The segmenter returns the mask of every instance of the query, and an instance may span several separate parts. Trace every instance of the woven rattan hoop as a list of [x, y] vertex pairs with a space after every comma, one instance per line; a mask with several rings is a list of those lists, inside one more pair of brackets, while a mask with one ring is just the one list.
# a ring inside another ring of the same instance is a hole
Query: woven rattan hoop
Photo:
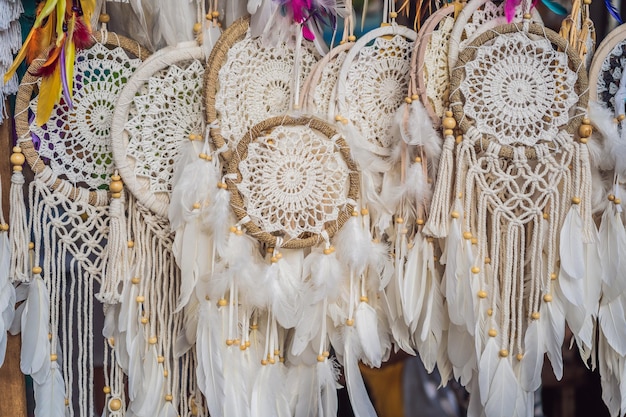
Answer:
[[[38, 81], [40, 77], [35, 75], [47, 59], [48, 52], [46, 50], [41, 56], [33, 60], [23, 78], [16, 97], [15, 122], [16, 131], [19, 138], [28, 138], [20, 143], [24, 155], [32, 171], [36, 174], [40, 174], [47, 170], [54, 176], [49, 168], [39, 156], [34, 146], [30, 133], [28, 110]], [[119, 47], [128, 53], [142, 60], [146, 59], [150, 54], [148, 50], [135, 41], [111, 32], [95, 32], [92, 36], [96, 43], [102, 43], [106, 46]], [[57, 177], [51, 187], [54, 190], [65, 189], [70, 190], [67, 197], [71, 200], [77, 199], [85, 190], [66, 180]], [[94, 205], [108, 204], [108, 190], [89, 190], [88, 203]]]
[[[228, 174], [232, 174], [236, 179], [227, 177], [226, 181], [231, 197], [231, 206], [239, 222], [248, 217], [244, 205], [243, 198], [237, 187], [242, 180], [239, 163], [248, 156], [248, 145], [263, 134], [278, 126], [307, 126], [321, 133], [329, 139], [334, 137], [338, 132], [332, 125], [317, 118], [306, 116], [301, 117], [277, 116], [263, 121], [254, 126], [239, 142], [233, 156], [230, 160], [227, 169]], [[358, 169], [351, 158], [349, 148], [342, 136], [336, 139], [341, 155], [349, 170], [349, 179], [348, 200], [356, 201], [360, 192]], [[345, 223], [351, 217], [354, 207], [349, 203], [339, 210], [337, 221], [327, 222], [324, 229], [330, 239]], [[316, 233], [306, 236], [302, 236], [283, 242], [281, 247], [291, 249], [300, 249], [310, 247], [322, 242], [324, 238]], [[262, 230], [256, 223], [251, 220], [242, 224], [249, 234], [261, 242], [270, 246], [275, 246], [278, 238], [272, 234]]]
[[[249, 17], [238, 19], [224, 31], [214, 46], [210, 56], [204, 80], [206, 121], [210, 124], [218, 120], [218, 117], [215, 105], [217, 92], [219, 87], [219, 72], [226, 61], [228, 52], [233, 45], [241, 40], [245, 37], [249, 27]], [[226, 145], [226, 139], [222, 136], [220, 127], [218, 126], [210, 129], [210, 135], [216, 150], [220, 149]], [[229, 160], [231, 156], [231, 152], [227, 151], [220, 154], [225, 160]]]
[[[495, 28], [480, 35], [466, 48], [460, 53], [457, 65], [451, 77], [451, 95], [450, 99], [452, 111], [461, 131], [465, 134], [472, 127], [473, 121], [465, 117], [463, 107], [463, 99], [460, 88], [460, 84], [465, 77], [465, 65], [476, 57], [477, 48], [501, 35], [523, 31], [524, 23], [514, 23]], [[529, 23], [527, 33], [538, 36], [544, 37], [554, 45], [555, 49], [563, 51], [568, 55], [570, 69], [577, 74], [575, 89], [579, 98], [576, 107], [580, 109], [586, 109], [589, 96], [587, 75], [583, 64], [574, 49], [570, 48], [566, 40], [553, 31], [539, 24]], [[567, 132], [574, 135], [577, 131], [585, 114], [581, 113], [572, 116], [566, 127]], [[503, 145], [499, 154], [501, 157], [509, 159], [513, 157], [514, 151], [513, 146]], [[478, 148], [485, 149], [493, 139], [488, 137], [484, 137], [476, 143]], [[525, 154], [527, 159], [537, 159], [537, 155], [533, 147], [525, 147]]]
[[[463, 8], [457, 17], [450, 37], [448, 57], [449, 70], [451, 74], [456, 65], [461, 48], [461, 44], [465, 28], [472, 16], [479, 8], [492, 0], [470, 0]], [[482, 33], [507, 24], [506, 17], [502, 16], [499, 18], [495, 19], [480, 27], [467, 41], [467, 45], [473, 42]], [[536, 23], [543, 23], [542, 19], [535, 7], [531, 11], [532, 21]]]
[[300, 97], [300, 107], [310, 113], [315, 113], [317, 110], [314, 103], [314, 98], [313, 94], [321, 79], [325, 66], [336, 59], [340, 54], [350, 49], [354, 44], [354, 42], [346, 42], [341, 44], [329, 51], [315, 66], [305, 81], [301, 90]]
[[419, 33], [411, 60], [411, 73], [410, 96], [418, 95], [433, 124], [436, 129], [441, 125], [441, 118], [437, 115], [427, 94], [427, 89], [424, 71], [424, 60], [427, 48], [431, 40], [432, 34], [439, 24], [447, 17], [454, 13], [455, 9], [455, 5], [450, 5], [446, 7], [438, 10], [429, 17], [422, 28]]
[[597, 82], [601, 74], [603, 64], [616, 47], [626, 40], [626, 23], [618, 27], [609, 33], [600, 44], [596, 50], [591, 64], [589, 70], [589, 78], [590, 82], [589, 89], [590, 100], [597, 101], [598, 99], [598, 87]]
[[174, 64], [187, 61], [200, 60], [204, 61], [204, 49], [195, 42], [196, 41], [187, 42], [169, 50], [165, 53], [152, 56], [139, 67], [127, 83], [119, 96], [111, 129], [113, 155], [116, 167], [129, 191], [146, 207], [155, 214], [162, 217], [167, 217], [169, 202], [169, 195], [164, 193], [157, 194], [150, 192], [148, 179], [138, 177], [135, 173], [135, 161], [127, 155], [127, 149], [130, 141], [128, 132], [125, 126], [128, 120], [133, 99], [143, 85], [156, 73]]

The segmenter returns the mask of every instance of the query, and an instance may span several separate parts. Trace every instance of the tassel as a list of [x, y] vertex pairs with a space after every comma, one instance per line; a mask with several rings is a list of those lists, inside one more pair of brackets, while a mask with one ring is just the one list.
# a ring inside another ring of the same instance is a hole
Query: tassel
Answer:
[[439, 238], [446, 237], [449, 233], [448, 228], [450, 212], [452, 192], [453, 191], [452, 182], [454, 178], [453, 171], [454, 167], [453, 156], [453, 151], [455, 144], [455, 139], [453, 135], [447, 135], [445, 139], [443, 150], [441, 156], [435, 189], [433, 193], [430, 210], [430, 215], [422, 232], [427, 235]]
[[25, 158], [20, 148], [17, 146], [12, 149], [11, 162], [13, 166], [13, 172], [11, 177], [10, 198], [10, 220], [9, 237], [11, 248], [11, 256], [10, 275], [12, 282], [27, 282], [29, 279], [29, 248], [30, 234], [28, 230], [28, 221], [26, 211], [23, 188], [25, 181], [22, 171]]

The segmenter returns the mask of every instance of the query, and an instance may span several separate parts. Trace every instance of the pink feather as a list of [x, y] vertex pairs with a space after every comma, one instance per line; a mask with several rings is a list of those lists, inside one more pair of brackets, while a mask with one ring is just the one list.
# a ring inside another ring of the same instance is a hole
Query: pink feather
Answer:
[[511, 23], [515, 15], [517, 6], [521, 3], [521, 0], [506, 0], [504, 6], [505, 15], [507, 20], [507, 23]]

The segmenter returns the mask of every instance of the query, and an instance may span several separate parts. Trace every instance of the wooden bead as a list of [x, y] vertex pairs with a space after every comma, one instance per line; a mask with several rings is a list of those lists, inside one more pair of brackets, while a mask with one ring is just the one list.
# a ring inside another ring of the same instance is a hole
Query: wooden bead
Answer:
[[501, 349], [499, 352], [499, 356], [502, 358], [504, 358], [508, 357], [509, 353], [507, 349]]
[[323, 362], [325, 361], [325, 357], [322, 355], [318, 355], [317, 357], [317, 361], [319, 362]]
[[425, 223], [424, 219], [417, 219], [416, 222], [417, 225], [420, 226], [424, 225]]
[[35, 249], [34, 248], [34, 242], [29, 242], [28, 246], [29, 250]]
[[110, 16], [108, 14], [104, 13], [103, 13], [99, 15], [99, 22], [104, 23], [108, 23], [110, 20]]
[[553, 273], [550, 274], [550, 279], [552, 280], [556, 280], [557, 278], [557, 274], [553, 272]]
[[532, 17], [530, 13], [526, 13], [523, 15], [523, 19], [528, 20], [530, 20]]
[[475, 266], [471, 268], [471, 272], [474, 274], [478, 274], [480, 272], [480, 268], [476, 266]]
[[361, 209], [361, 212], [360, 212], [362, 216], [370, 215], [369, 214], [369, 210], [366, 208]]
[[145, 297], [143, 296], [137, 296], [136, 298], [136, 302], [139, 303], [143, 303], [145, 301]]
[[369, 300], [367, 296], [361, 296], [360, 298], [360, 302], [366, 302], [366, 304]]
[[486, 264], [490, 264], [491, 262], [491, 258], [489, 257], [485, 257], [484, 262]]
[[157, 362], [161, 364], [164, 363], [165, 359], [164, 356], [158, 356], [157, 358]]
[[167, 394], [168, 395], [165, 395], [164, 399], [166, 400], [164, 401], [171, 402], [173, 400], [173, 396], [171, 394]]
[[144, 317], [146, 316], [142, 317], [140, 321], [141, 321], [141, 323], [145, 325], [146, 323], [147, 325], [149, 321], [148, 317]]
[[104, 386], [103, 389], [103, 393], [108, 394], [111, 392], [111, 388], [108, 386]]
[[346, 325], [351, 326], [355, 325], [354, 324], [354, 320], [352, 319], [347, 319], [346, 321]]
[[397, 12], [390, 12], [389, 15], [389, 17], [393, 19], [397, 18]]
[[228, 305], [228, 303], [226, 299], [219, 299], [218, 302], [218, 306], [223, 307]]
[[534, 320], [538, 320], [540, 317], [540, 313], [538, 312], [532, 312], [531, 314], [531, 318]]
[[121, 193], [123, 189], [123, 183], [120, 181], [112, 181], [109, 186], [109, 191], [112, 193]]
[[467, 231], [463, 233], [463, 238], [467, 240], [470, 240], [472, 237], [472, 233], [468, 231]]
[[405, 97], [405, 99], [404, 99], [407, 104], [411, 104], [412, 102], [412, 101], [411, 97]]
[[457, 219], [461, 216], [460, 215], [457, 211], [452, 211], [451, 213], [451, 217], [455, 219]]
[[572, 204], [576, 204], [576, 205], [580, 204], [581, 200], [579, 197], [573, 197], [571, 200]]
[[[193, 27], [193, 31], [195, 34], [199, 34], [202, 30], [202, 25], [199, 23], [195, 23]], [[191, 136], [190, 134], [190, 140], [195, 140], [191, 138], [192, 134]]]
[[452, 130], [453, 129], [456, 127], [456, 121], [452, 116], [448, 116], [443, 119], [442, 126], [446, 129]]
[[593, 129], [591, 125], [589, 124], [585, 124], [585, 120], [588, 121], [588, 119], [584, 119], [578, 130], [579, 136], [582, 138], [588, 138], [592, 135]]
[[350, 42], [354, 42], [356, 41], [356, 37], [355, 35], [352, 35], [348, 36], [348, 41]]
[[51, 354], [50, 357], [50, 359], [52, 362], [57, 361], [58, 357], [58, 355], [56, 354]]
[[489, 316], [492, 316], [493, 314], [493, 309], [489, 308], [487, 311], [487, 315]]
[[615, 198], [613, 202], [616, 206], [617, 205], [621, 204], [621, 199], [617, 198]]
[[10, 160], [11, 164], [15, 166], [19, 166], [23, 165], [25, 161], [25, 157], [23, 153], [19, 152], [15, 152], [11, 154]]
[[157, 337], [155, 336], [153, 336], [148, 339], [149, 344], [153, 345], [157, 343]]
[[235, 341], [231, 339], [227, 339], [225, 342], [227, 346], [232, 346], [234, 342]]
[[140, 283], [140, 278], [138, 277], [134, 277], [131, 279], [131, 283], [136, 285]]
[[608, 198], [609, 201], [613, 201], [615, 200], [615, 196], [613, 194], [609, 194], [607, 198]]
[[493, 328], [490, 328], [488, 331], [488, 335], [491, 337], [496, 337], [497, 335], [497, 330]]
[[113, 398], [109, 401], [108, 406], [108, 408], [112, 411], [118, 411], [121, 409], [122, 405], [122, 403], [120, 399], [118, 398]]
[[404, 219], [401, 217], [396, 217], [395, 219], [395, 223], [400, 224], [404, 223]]
[[521, 361], [522, 360], [524, 355], [522, 354], [524, 353], [519, 353], [516, 355], [516, 359], [519, 361]]
[[127, 243], [127, 247], [129, 248], [133, 248], [134, 246], [134, 241], [130, 240], [132, 241], [128, 241]]
[[9, 225], [5, 223], [4, 224], [0, 224], [0, 231], [5, 231], [5, 232], [9, 230]]
[[32, 273], [35, 274], [41, 274], [42, 270], [42, 268], [38, 266], [36, 266], [32, 268]]
[[544, 302], [551, 302], [553, 299], [552, 295], [548, 293], [549, 294], [545, 294], [543, 297]]
[[482, 299], [486, 298], [488, 294], [487, 293], [487, 292], [483, 290], [479, 290], [481, 291], [478, 291], [477, 296]]

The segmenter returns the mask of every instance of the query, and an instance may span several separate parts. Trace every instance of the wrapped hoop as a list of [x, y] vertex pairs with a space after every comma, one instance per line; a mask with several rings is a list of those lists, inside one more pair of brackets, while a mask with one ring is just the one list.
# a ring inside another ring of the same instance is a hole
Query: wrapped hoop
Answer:
[[[564, 51], [567, 56], [567, 65], [576, 78], [574, 89], [577, 97], [574, 103], [570, 103], [572, 98], [567, 98], [567, 104], [573, 104], [566, 109], [562, 109], [560, 119], [566, 119], [564, 123], [557, 128], [566, 130], [569, 134], [574, 135], [577, 131], [583, 119], [588, 100], [588, 88], [587, 75], [583, 64], [575, 51], [568, 47], [567, 41], [561, 37], [555, 32], [537, 24], [529, 23], [527, 33], [539, 39], [545, 39], [553, 45], [554, 50]], [[476, 59], [478, 50], [501, 35], [514, 34], [524, 32], [524, 23], [515, 23], [508, 25], [501, 26], [482, 34], [468, 47], [463, 50], [459, 56], [458, 64], [452, 74], [451, 81], [451, 107], [460, 129], [465, 133], [476, 126], [476, 121], [466, 114], [466, 104], [468, 100], [462, 91], [461, 84], [466, 78], [468, 69], [468, 63]], [[498, 141], [499, 139], [484, 131], [480, 131], [481, 137], [477, 142], [477, 146], [484, 149], [492, 141]], [[512, 158], [514, 151], [514, 146], [503, 144], [499, 155], [504, 158]], [[533, 147], [521, 145], [525, 147], [525, 154], [528, 159], [536, 159], [538, 155]], [[576, 114], [570, 114], [569, 109], [576, 109]], [[504, 109], [492, 109], [498, 111], [507, 111]], [[539, 116], [546, 117], [542, 112]]]
[[188, 139], [190, 135], [204, 136], [204, 116], [202, 90], [204, 71], [204, 49], [193, 41], [148, 59], [133, 75], [119, 96], [111, 130], [113, 155], [118, 170], [130, 192], [149, 210], [161, 217], [167, 217], [171, 187], [170, 183], [174, 164], [178, 157], [181, 142]]
[[[108, 204], [108, 191], [104, 189], [98, 189], [97, 182], [108, 184], [108, 171], [112, 171], [111, 157], [103, 155], [100, 163], [106, 166], [92, 184], [86, 186], [79, 180], [64, 179], [59, 177], [50, 166], [45, 163], [40, 154], [35, 148], [33, 141], [29, 116], [29, 110], [36, 86], [40, 77], [34, 75], [48, 58], [45, 51], [40, 58], [35, 59], [23, 78], [17, 95], [15, 123], [20, 145], [28, 163], [35, 174], [46, 173], [51, 180], [51, 189], [65, 192], [70, 200], [86, 197], [90, 205], [103, 205]], [[111, 33], [104, 34], [97, 32], [92, 35], [97, 45], [123, 49], [125, 53], [143, 60], [149, 56], [149, 51], [130, 39]], [[94, 119], [89, 121], [98, 124], [102, 130], [95, 133], [100, 138], [108, 138], [108, 131], [115, 101], [111, 98], [111, 102], [101, 103], [93, 109], [93, 113], [89, 113], [89, 109], [84, 110]], [[118, 88], [121, 89], [126, 80], [138, 65], [139, 61], [130, 60], [118, 82]], [[61, 106], [57, 104], [54, 111], [66, 113], [70, 110], [66, 103]], [[97, 145], [110, 152], [109, 143]], [[84, 157], [95, 157], [89, 154], [87, 150]], [[73, 136], [67, 139], [79, 142]], [[95, 47], [90, 47], [84, 54], [88, 53]], [[77, 63], [80, 58], [80, 52], [77, 56]], [[80, 108], [75, 102], [75, 108]]]
[[[229, 160], [231, 152], [236, 146], [236, 141], [250, 128], [264, 119], [286, 113], [293, 103], [295, 80], [296, 49], [290, 44], [283, 42], [268, 46], [263, 38], [253, 38], [249, 30], [249, 17], [237, 21], [225, 31], [214, 46], [205, 75], [205, 87], [207, 123], [213, 126], [210, 131], [211, 138], [216, 149], [229, 148], [221, 154], [225, 160]], [[318, 59], [314, 44], [304, 41], [299, 48], [299, 78], [302, 83]]]
[[[626, 23], [615, 29], [608, 34], [598, 47], [593, 57], [593, 60], [589, 69], [589, 92], [591, 100], [600, 102], [607, 106], [610, 110], [615, 111], [615, 104], [614, 95], [619, 87], [621, 74], [623, 69], [626, 65]], [[619, 67], [620, 71], [614, 71]]]
[[[247, 229], [247, 233], [269, 246], [276, 245], [277, 235], [285, 241], [280, 247], [293, 249], [306, 248], [323, 241], [322, 232], [331, 238], [352, 215], [353, 205], [359, 194], [359, 175], [350, 155], [350, 151], [345, 141], [333, 126], [317, 118], [303, 117], [278, 116], [266, 120], [254, 126], [239, 142], [228, 165], [226, 181], [231, 195], [231, 206], [239, 222]], [[280, 201], [271, 199], [264, 191], [275, 188], [273, 182], [279, 182], [280, 189], [273, 193], [282, 197]], [[290, 146], [294, 135], [306, 137], [308, 141], [298, 146]], [[313, 207], [294, 201], [298, 198], [308, 202], [322, 199], [321, 205]], [[298, 204], [307, 213], [298, 213], [291, 209]], [[263, 160], [263, 171], [252, 164]], [[310, 165], [308, 171], [302, 164], [302, 159]], [[261, 218], [269, 214], [273, 219]], [[271, 221], [273, 228], [266, 225]], [[285, 156], [284, 151], [291, 155]]]

